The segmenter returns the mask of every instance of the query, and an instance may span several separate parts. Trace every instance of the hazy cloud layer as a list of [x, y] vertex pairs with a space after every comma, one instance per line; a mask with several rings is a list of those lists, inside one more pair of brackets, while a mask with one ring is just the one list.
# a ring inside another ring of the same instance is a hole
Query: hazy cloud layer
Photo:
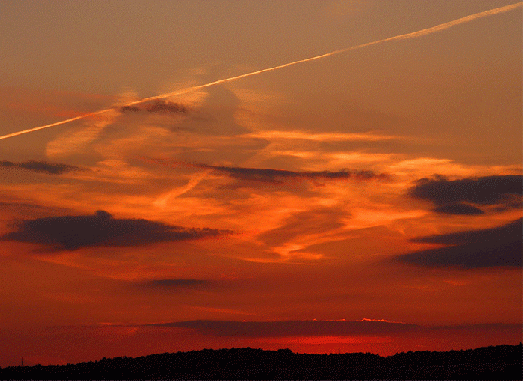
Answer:
[[38, 172], [43, 172], [48, 174], [59, 175], [68, 172], [72, 171], [81, 170], [80, 167], [59, 163], [50, 163], [43, 161], [36, 161], [32, 160], [25, 162], [16, 163], [9, 161], [2, 160], [4, 161], [0, 161], [0, 167], [8, 168], [12, 168], [23, 169]]
[[1, 237], [0, 240], [33, 243], [48, 246], [52, 251], [67, 250], [75, 250], [80, 248], [101, 246], [110, 247], [129, 247], [146, 245], [161, 242], [191, 240], [209, 236], [214, 236], [226, 233], [227, 232], [214, 229], [198, 229], [167, 225], [159, 222], [155, 222], [142, 219], [115, 219], [108, 213], [104, 211], [97, 211], [94, 215], [81, 216], [48, 217], [29, 220], [24, 220], [19, 223], [17, 231], [8, 233]]
[[[409, 194], [416, 198], [432, 201], [438, 207], [434, 210], [439, 213], [454, 214], [463, 214], [467, 215], [482, 214], [482, 210], [476, 207], [476, 206], [500, 205], [501, 209], [521, 207], [521, 198], [522, 192], [523, 176], [519, 175], [497, 175], [477, 178], [466, 178], [453, 181], [441, 176], [430, 180], [426, 178], [418, 180], [417, 184], [410, 190]], [[476, 204], [475, 206], [466, 203]]]
[[456, 267], [467, 269], [498, 267], [522, 267], [522, 218], [501, 227], [441, 235], [436, 235], [418, 238], [412, 241], [423, 243], [449, 245], [441, 248], [432, 249], [396, 256], [395, 259], [401, 262], [427, 267]]
[[194, 329], [203, 334], [217, 336], [254, 337], [319, 336], [342, 336], [365, 335], [381, 335], [414, 331], [419, 328], [417, 325], [382, 321], [362, 320], [364, 321], [222, 321], [199, 320], [195, 321], [186, 321], [158, 324], [158, 326], [187, 328]]

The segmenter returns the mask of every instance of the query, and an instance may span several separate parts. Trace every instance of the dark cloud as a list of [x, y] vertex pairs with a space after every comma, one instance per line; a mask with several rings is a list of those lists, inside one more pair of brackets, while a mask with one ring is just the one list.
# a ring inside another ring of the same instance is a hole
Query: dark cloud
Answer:
[[14, 241], [38, 244], [46, 246], [53, 251], [66, 250], [74, 250], [85, 247], [128, 247], [139, 246], [161, 242], [192, 240], [204, 237], [221, 235], [229, 232], [215, 229], [198, 229], [167, 225], [162, 223], [139, 219], [115, 219], [108, 213], [104, 211], [98, 211], [93, 215], [81, 216], [48, 217], [29, 220], [24, 220], [17, 225], [18, 230], [4, 235], [0, 239], [6, 241]]
[[459, 215], [475, 215], [484, 214], [484, 211], [478, 208], [468, 204], [460, 203], [453, 204], [446, 204], [438, 207], [433, 210], [439, 213]]
[[23, 169], [38, 172], [43, 172], [49, 174], [59, 175], [63, 173], [72, 171], [81, 170], [80, 167], [59, 163], [50, 163], [43, 161], [36, 161], [32, 160], [25, 162], [16, 163], [3, 160], [5, 161], [0, 161], [0, 167], [11, 168]]
[[157, 326], [186, 328], [193, 329], [202, 334], [217, 336], [252, 337], [277, 337], [300, 336], [343, 336], [366, 335], [384, 335], [398, 333], [412, 332], [419, 328], [417, 325], [382, 321], [362, 320], [364, 321], [246, 321], [221, 321], [200, 320], [196, 321], [186, 321], [161, 324], [157, 324]]
[[456, 267], [464, 269], [503, 267], [522, 268], [522, 218], [500, 227], [473, 231], [468, 231], [443, 235], [436, 235], [418, 238], [412, 241], [423, 243], [448, 245], [444, 247], [399, 255], [394, 258], [401, 262], [426, 267]]
[[200, 165], [201, 168], [210, 169], [224, 173], [233, 178], [241, 180], [258, 181], [272, 183], [280, 183], [286, 180], [298, 180], [302, 179], [315, 180], [328, 180], [351, 179], [363, 180], [382, 179], [388, 178], [387, 174], [376, 174], [370, 171], [347, 171], [349, 170], [331, 172], [329, 171], [293, 171], [274, 169], [262, 169], [237, 167]]
[[433, 179], [424, 178], [419, 180], [409, 193], [412, 197], [432, 201], [437, 207], [435, 211], [448, 214], [464, 214], [468, 215], [481, 214], [481, 210], [477, 206], [500, 205], [500, 210], [521, 207], [521, 199], [523, 184], [523, 176], [519, 175], [498, 175], [475, 178], [466, 178], [452, 181], [440, 176]]
[[213, 285], [212, 281], [201, 279], [157, 279], [139, 283], [139, 285], [144, 288], [151, 289], [168, 290], [172, 289], [189, 288], [196, 288], [207, 287]]
[[150, 113], [171, 114], [187, 114], [188, 112], [187, 108], [183, 105], [176, 103], [168, 101], [160, 100], [155, 101], [138, 105], [133, 105], [120, 107], [120, 111], [125, 113], [145, 111]]

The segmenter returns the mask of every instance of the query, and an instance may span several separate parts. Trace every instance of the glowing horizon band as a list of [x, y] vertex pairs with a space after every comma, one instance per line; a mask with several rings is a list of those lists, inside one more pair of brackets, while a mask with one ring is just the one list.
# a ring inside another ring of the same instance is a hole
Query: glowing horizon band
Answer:
[[204, 88], [209, 87], [268, 72], [284, 68], [298, 64], [312, 61], [347, 52], [382, 43], [392, 41], [410, 39], [419, 37], [445, 30], [457, 25], [465, 23], [481, 18], [513, 10], [523, 5], [523, 1], [513, 4], [481, 12], [467, 16], [448, 22], [414, 32], [399, 35], [334, 51], [323, 54], [260, 70], [211, 82], [206, 84], [194, 86], [188, 88], [141, 99], [136, 101], [130, 102], [120, 106], [115, 106], [94, 112], [83, 114], [76, 117], [45, 125], [0, 136], [0, 140], [9, 138], [43, 129], [61, 125], [92, 116], [99, 115], [115, 109], [119, 107], [131, 106], [153, 100], [161, 99], [184, 94]]

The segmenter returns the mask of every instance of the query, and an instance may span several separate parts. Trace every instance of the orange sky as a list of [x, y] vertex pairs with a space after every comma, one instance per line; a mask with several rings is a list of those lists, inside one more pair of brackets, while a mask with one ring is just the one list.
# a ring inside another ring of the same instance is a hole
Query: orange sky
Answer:
[[522, 6], [413, 39], [390, 41], [178, 95], [127, 106], [135, 101], [415, 31], [512, 4], [508, 1], [285, 1], [185, 1], [155, 3], [136, 1], [37, 3], [2, 2], [0, 24], [5, 64], [0, 69], [0, 136], [105, 109], [109, 112], [0, 141], [0, 339], [10, 350], [0, 355], [0, 366], [17, 365], [22, 355], [28, 364], [67, 363], [114, 356], [135, 356], [181, 350], [245, 346], [319, 353], [363, 351], [384, 354], [416, 349], [443, 350], [521, 342], [522, 313], [521, 229], [522, 139]]

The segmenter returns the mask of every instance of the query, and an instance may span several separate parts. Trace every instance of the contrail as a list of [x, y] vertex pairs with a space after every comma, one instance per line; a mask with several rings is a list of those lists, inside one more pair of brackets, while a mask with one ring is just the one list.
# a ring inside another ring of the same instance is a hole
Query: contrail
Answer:
[[[161, 99], [184, 94], [204, 88], [213, 86], [233, 81], [267, 72], [281, 69], [298, 64], [312, 61], [382, 43], [392, 41], [410, 39], [416, 38], [448, 29], [454, 26], [470, 22], [477, 19], [513, 10], [523, 5], [523, 1], [517, 3], [466, 16], [455, 20], [437, 25], [430, 28], [424, 29], [406, 34], [396, 35], [396, 36], [338, 50], [323, 54], [256, 71], [215, 81], [205, 84], [141, 99], [136, 101], [130, 102], [121, 106], [131, 106], [153, 100]], [[80, 115], [76, 117], [45, 125], [8, 134], [0, 137], [0, 140], [9, 138], [28, 133], [65, 124], [70, 122], [105, 113], [115, 109], [114, 107], [109, 108], [90, 113]]]

